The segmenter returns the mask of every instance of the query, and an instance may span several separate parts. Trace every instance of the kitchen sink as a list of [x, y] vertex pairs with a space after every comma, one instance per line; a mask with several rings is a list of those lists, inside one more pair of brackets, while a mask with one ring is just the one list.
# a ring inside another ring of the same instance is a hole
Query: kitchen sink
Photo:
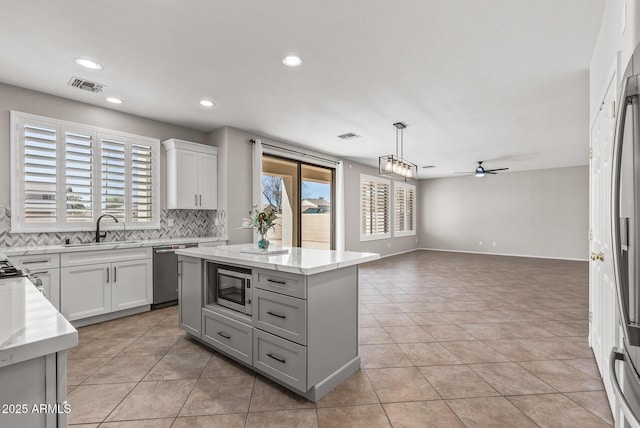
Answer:
[[118, 244], [130, 244], [142, 242], [144, 241], [140, 240], [128, 240], [126, 241], [113, 241], [96, 243], [96, 242], [81, 243], [77, 243], [63, 244], [64, 247], [69, 248], [79, 247], [96, 246], [103, 246]]

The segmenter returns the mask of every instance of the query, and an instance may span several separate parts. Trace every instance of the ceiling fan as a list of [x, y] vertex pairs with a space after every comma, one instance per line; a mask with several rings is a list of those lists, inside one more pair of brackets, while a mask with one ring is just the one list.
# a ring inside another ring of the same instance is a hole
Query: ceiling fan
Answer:
[[498, 171], [505, 171], [509, 169], [509, 168], [486, 169], [482, 166], [484, 161], [477, 161], [478, 165], [475, 170], [474, 172], [468, 173], [455, 173], [458, 174], [475, 174], [476, 177], [484, 177], [486, 173], [487, 174], [497, 174]]

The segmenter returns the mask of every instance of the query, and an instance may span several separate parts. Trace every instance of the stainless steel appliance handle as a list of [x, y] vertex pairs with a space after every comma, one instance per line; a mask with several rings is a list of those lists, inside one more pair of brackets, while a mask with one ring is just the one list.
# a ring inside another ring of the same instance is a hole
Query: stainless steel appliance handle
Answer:
[[176, 251], [173, 249], [163, 249], [159, 250], [154, 250], [154, 254], [157, 254], [172, 253]]
[[624, 395], [618, 381], [615, 366], [617, 360], [625, 361], [625, 353], [616, 348], [612, 348], [609, 361], [609, 372], [611, 383], [614, 389], [614, 393], [621, 408], [626, 418], [626, 422], [633, 428], [640, 428], [640, 422], [634, 413]]
[[625, 336], [631, 345], [640, 345], [640, 329], [634, 326], [632, 332], [629, 310], [629, 304], [628, 300], [629, 292], [629, 287], [628, 278], [622, 274], [620, 264], [622, 256], [620, 217], [620, 188], [622, 153], [627, 109], [633, 98], [637, 97], [638, 93], [630, 95], [627, 94], [630, 79], [636, 78], [638, 76], [631, 76], [623, 81], [617, 121], [614, 140], [612, 170], [611, 215], [611, 225], [612, 245], [613, 267], [616, 286], [618, 304], [621, 316], [621, 321]]

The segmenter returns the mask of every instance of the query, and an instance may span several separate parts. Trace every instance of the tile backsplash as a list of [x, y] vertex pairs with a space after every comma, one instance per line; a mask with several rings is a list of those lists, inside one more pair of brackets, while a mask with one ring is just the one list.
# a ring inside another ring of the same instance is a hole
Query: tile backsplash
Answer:
[[[143, 240], [167, 238], [206, 237], [226, 237], [226, 212], [222, 210], [213, 211], [203, 210], [174, 210], [162, 209], [160, 220], [160, 229], [142, 230], [108, 231], [104, 241], [133, 240]], [[29, 246], [63, 244], [67, 238], [72, 243], [94, 242], [95, 238], [95, 232], [68, 232], [34, 233], [10, 233], [11, 223], [10, 207], [0, 207], [0, 247], [15, 246]], [[170, 218], [173, 220], [173, 226], [168, 226]]]

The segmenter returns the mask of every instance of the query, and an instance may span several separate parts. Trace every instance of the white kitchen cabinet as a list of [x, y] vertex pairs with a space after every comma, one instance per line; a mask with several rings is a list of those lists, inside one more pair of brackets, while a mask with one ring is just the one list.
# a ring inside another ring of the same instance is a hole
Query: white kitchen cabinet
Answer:
[[162, 142], [167, 155], [167, 209], [199, 209], [212, 210], [217, 209], [217, 148], [210, 146], [174, 139], [170, 139]]
[[57, 310], [60, 310], [60, 273], [59, 269], [60, 263], [60, 255], [57, 253], [50, 253], [48, 254], [29, 255], [17, 256], [12, 256], [11, 260], [23, 268], [29, 270], [29, 272], [39, 277], [42, 281], [42, 286], [45, 291], [47, 299], [52, 303]]
[[111, 292], [110, 277], [111, 263], [105, 264], [97, 264], [73, 267], [65, 267], [61, 268], [60, 276], [61, 288], [61, 312], [67, 320], [72, 321], [111, 312]]
[[149, 304], [152, 302], [152, 261], [151, 259], [112, 263], [111, 302], [111, 311], [117, 311]]
[[[61, 256], [60, 283], [60, 289], [61, 313], [70, 321], [74, 321], [118, 311], [150, 305], [153, 298], [151, 248], [137, 248], [125, 250], [108, 250], [66, 253]], [[94, 263], [99, 260], [105, 261], [102, 263]]]

